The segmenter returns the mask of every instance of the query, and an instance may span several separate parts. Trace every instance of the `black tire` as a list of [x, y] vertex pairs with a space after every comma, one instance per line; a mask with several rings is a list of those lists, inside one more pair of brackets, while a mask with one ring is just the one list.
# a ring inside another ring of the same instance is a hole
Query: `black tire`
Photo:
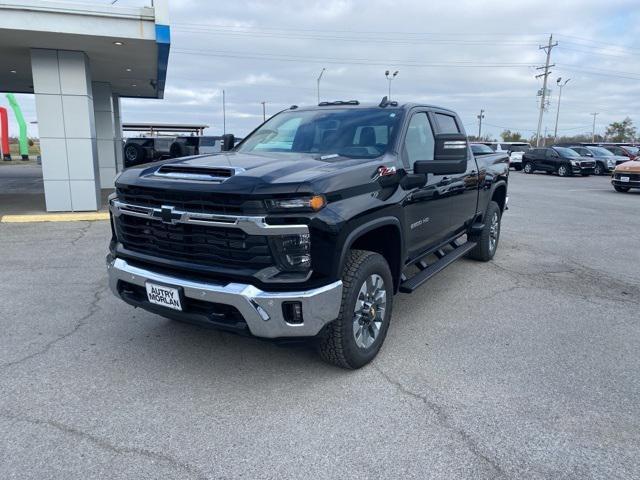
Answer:
[[602, 163], [598, 162], [596, 162], [596, 164], [594, 168], [594, 175], [603, 175], [606, 173], [606, 169]]
[[146, 152], [144, 148], [140, 145], [133, 143], [131, 143], [124, 146], [124, 166], [129, 167], [145, 163], [146, 159]]
[[572, 176], [572, 172], [571, 168], [572, 167], [565, 164], [560, 164], [562, 165], [558, 166], [557, 172], [559, 176], [563, 177], [567, 177]]
[[521, 164], [516, 164], [514, 165], [514, 169], [517, 171], [521, 171], [522, 169], [522, 164], [520, 163]]
[[[502, 213], [500, 207], [495, 201], [491, 201], [488, 206], [484, 218], [484, 228], [480, 233], [469, 237], [469, 241], [478, 243], [468, 254], [469, 258], [481, 261], [490, 261], [494, 256], [498, 246], [501, 226], [501, 217]], [[497, 217], [497, 224], [495, 232], [492, 230], [494, 221]]]
[[169, 156], [172, 158], [177, 158], [185, 156], [184, 148], [183, 145], [177, 142], [175, 142], [171, 144], [170, 148], [170, 152]]
[[[357, 369], [369, 363], [378, 353], [386, 337], [390, 322], [393, 304], [393, 282], [390, 269], [384, 257], [374, 252], [359, 250], [352, 250], [348, 254], [342, 276], [343, 286], [342, 301], [339, 315], [337, 319], [325, 327], [318, 337], [318, 348], [321, 358], [327, 362], [346, 369]], [[361, 289], [365, 288], [365, 282], [373, 275], [379, 276], [382, 280], [386, 298], [386, 303], [377, 335], [371, 344], [365, 349], [357, 344], [354, 326], [356, 319], [355, 309]]]
[[523, 165], [523, 172], [527, 174], [531, 174], [535, 172], [534, 166], [532, 162], [525, 162]]
[[614, 185], [614, 189], [618, 192], [625, 193], [629, 191], [630, 189], [630, 187], [625, 187], [617, 185]]

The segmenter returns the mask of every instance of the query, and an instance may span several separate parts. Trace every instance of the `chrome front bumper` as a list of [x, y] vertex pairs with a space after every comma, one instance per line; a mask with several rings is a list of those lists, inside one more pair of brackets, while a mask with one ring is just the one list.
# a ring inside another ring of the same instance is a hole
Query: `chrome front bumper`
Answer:
[[[173, 276], [159, 273], [131, 265], [124, 259], [116, 258], [107, 261], [110, 287], [114, 294], [120, 297], [118, 286], [119, 280], [144, 288], [147, 281], [180, 288], [184, 297], [206, 302], [233, 306], [241, 313], [251, 333], [255, 336], [269, 338], [314, 336], [328, 323], [336, 319], [339, 313], [342, 295], [342, 282], [338, 281], [328, 285], [311, 290], [286, 292], [266, 292], [248, 284], [233, 283], [219, 284], [188, 280]], [[282, 303], [296, 300], [302, 304], [303, 324], [290, 324], [284, 320]], [[177, 311], [168, 309], [167, 314], [180, 315]]]

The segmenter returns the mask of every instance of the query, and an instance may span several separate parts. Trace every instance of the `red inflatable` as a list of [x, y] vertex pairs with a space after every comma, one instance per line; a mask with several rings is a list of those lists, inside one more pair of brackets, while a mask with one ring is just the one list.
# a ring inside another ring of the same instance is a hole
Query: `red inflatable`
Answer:
[[4, 107], [0, 107], [0, 143], [3, 156], [5, 160], [11, 160], [9, 148], [8, 118], [7, 111]]

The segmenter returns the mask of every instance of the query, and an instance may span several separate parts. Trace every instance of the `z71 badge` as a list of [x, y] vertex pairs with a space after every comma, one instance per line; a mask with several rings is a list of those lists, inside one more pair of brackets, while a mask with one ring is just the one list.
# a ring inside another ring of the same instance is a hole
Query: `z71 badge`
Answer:
[[392, 176], [396, 174], [396, 167], [392, 166], [393, 167], [379, 166], [371, 180], [375, 181], [379, 179], [379, 178], [384, 177]]

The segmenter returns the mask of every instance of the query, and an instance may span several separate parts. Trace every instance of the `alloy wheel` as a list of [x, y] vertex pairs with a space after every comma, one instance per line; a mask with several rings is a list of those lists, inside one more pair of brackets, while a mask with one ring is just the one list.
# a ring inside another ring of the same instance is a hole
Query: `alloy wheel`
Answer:
[[365, 281], [359, 290], [355, 305], [353, 319], [353, 333], [356, 344], [359, 348], [366, 349], [372, 346], [380, 334], [385, 315], [387, 302], [387, 293], [384, 281], [380, 275], [376, 274], [372, 274]]

